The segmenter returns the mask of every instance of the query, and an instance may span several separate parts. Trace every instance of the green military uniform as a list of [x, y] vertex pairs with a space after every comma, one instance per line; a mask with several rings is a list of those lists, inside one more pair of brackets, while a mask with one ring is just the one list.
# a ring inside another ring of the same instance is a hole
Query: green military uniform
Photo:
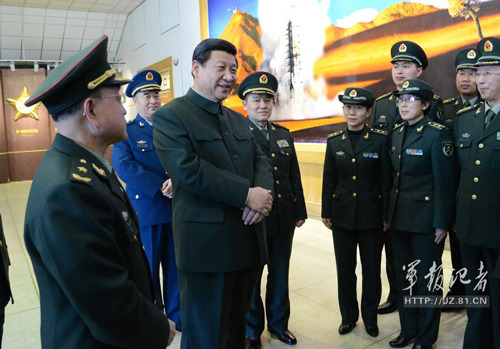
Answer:
[[[177, 98], [157, 110], [153, 126], [154, 144], [161, 162], [172, 179], [173, 189], [173, 227], [176, 262], [179, 269], [179, 284], [181, 292], [181, 318], [184, 336], [192, 342], [182, 341], [183, 348], [217, 348], [219, 343], [224, 343], [226, 338], [216, 338], [220, 327], [228, 327], [220, 322], [222, 318], [244, 319], [242, 323], [231, 323], [231, 333], [219, 333], [222, 337], [227, 336], [235, 346], [241, 347], [245, 346], [245, 316], [259, 268], [267, 262], [264, 221], [254, 225], [245, 225], [242, 219], [242, 209], [245, 205], [250, 187], [272, 188], [272, 173], [266, 157], [259, 148], [242, 115], [206, 98], [190, 88], [185, 96]], [[245, 313], [222, 314], [229, 309]], [[245, 303], [245, 307], [240, 307], [239, 303]]]
[[[165, 348], [169, 339], [170, 326], [167, 318], [156, 303], [156, 298], [147, 260], [139, 235], [137, 215], [109, 164], [105, 159], [58, 132], [51, 148], [46, 152], [33, 180], [27, 204], [24, 231], [25, 244], [33, 264], [40, 292], [41, 314], [41, 340], [43, 348]], [[86, 99], [94, 89], [108, 86], [116, 88], [131, 81], [118, 79], [107, 61], [107, 35], [101, 37], [57, 67], [44, 81], [25, 104], [29, 106], [42, 101], [57, 122], [58, 117], [69, 118], [86, 118], [85, 113], [77, 115], [67, 108]], [[80, 136], [89, 134], [73, 130], [65, 132]], [[114, 94], [113, 108], [120, 103]], [[79, 125], [80, 121], [69, 121]], [[96, 118], [102, 116], [96, 112]]]
[[[455, 142], [460, 165], [460, 181], [457, 198], [457, 216], [456, 227], [461, 249], [463, 264], [467, 271], [467, 277], [471, 282], [465, 285], [467, 296], [490, 296], [490, 306], [481, 308], [467, 308], [468, 321], [464, 338], [464, 348], [500, 348], [500, 281], [498, 277], [500, 257], [500, 235], [498, 231], [500, 224], [500, 198], [500, 128], [499, 105], [490, 108], [487, 100], [473, 107], [464, 109], [457, 114], [455, 126]], [[488, 37], [480, 41], [477, 48], [480, 56], [476, 66], [500, 66], [500, 39]], [[486, 124], [487, 110], [493, 110], [494, 117], [488, 127]], [[485, 277], [486, 287], [479, 287], [477, 278]], [[487, 86], [489, 80], [485, 80]]]
[[[386, 217], [388, 193], [391, 181], [391, 170], [388, 152], [388, 141], [387, 132], [365, 127], [359, 131], [341, 130], [330, 135], [327, 140], [323, 177], [321, 217], [331, 219], [337, 269], [338, 281], [339, 303], [343, 325], [354, 325], [360, 316], [356, 293], [356, 256], [358, 244], [362, 267], [362, 288], [361, 311], [364, 324], [367, 328], [376, 329], [377, 336], [377, 309], [381, 295], [380, 262], [383, 241], [382, 224]], [[339, 98], [345, 104], [361, 104], [370, 109], [373, 102], [372, 93], [366, 89], [349, 88]]]
[[[454, 202], [456, 190], [457, 172], [451, 134], [445, 127], [430, 120], [425, 116], [411, 126], [405, 122], [397, 125], [393, 130], [390, 153], [394, 176], [389, 205], [388, 220], [391, 230], [391, 238], [393, 246], [397, 280], [399, 291], [399, 309], [401, 328], [401, 338], [416, 338], [416, 343], [425, 346], [430, 346], [437, 340], [441, 310], [437, 307], [425, 308], [411, 308], [403, 306], [404, 296], [413, 295], [423, 296], [428, 295], [442, 295], [442, 273], [439, 269], [433, 273], [434, 279], [430, 287], [428, 278], [433, 265], [440, 267], [444, 241], [438, 244], [434, 242], [436, 228], [450, 230], [454, 221]], [[433, 96], [430, 85], [418, 80], [407, 80], [398, 94], [410, 94], [428, 99]], [[410, 265], [417, 261], [415, 286], [408, 278]]]
[[0, 263], [1, 261], [0, 270], [0, 348], [3, 335], [3, 326], [5, 318], [5, 307], [11, 299], [13, 303], [13, 298], [10, 285], [9, 276], [9, 271], [10, 261], [8, 253], [8, 250], [3, 230], [2, 220], [0, 214]]
[[456, 116], [459, 111], [472, 105], [472, 106], [477, 107], [481, 99], [477, 99], [472, 100], [472, 104], [464, 105], [463, 99], [459, 96], [443, 101], [444, 112], [443, 121], [442, 125], [444, 125], [453, 132], [455, 121]]

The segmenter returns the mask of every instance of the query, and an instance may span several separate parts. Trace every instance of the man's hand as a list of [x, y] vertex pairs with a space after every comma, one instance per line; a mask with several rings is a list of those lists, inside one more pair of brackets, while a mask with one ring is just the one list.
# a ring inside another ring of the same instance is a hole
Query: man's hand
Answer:
[[447, 234], [447, 230], [441, 229], [440, 228], [436, 228], [435, 231], [435, 240], [434, 240], [436, 244], [438, 244], [440, 243], [446, 238]]
[[169, 198], [172, 198], [173, 188], [172, 189], [171, 177], [164, 182], [162, 186], [161, 191], [163, 195]]
[[167, 348], [171, 344], [176, 334], [176, 324], [172, 320], [168, 319], [170, 329], [168, 342], [167, 344]]
[[273, 204], [273, 199], [270, 190], [264, 189], [260, 187], [253, 187], [255, 188], [250, 188], [248, 198], [245, 204], [249, 208], [259, 212], [266, 216], [268, 216]]
[[305, 220], [297, 220], [296, 223], [296, 227], [299, 228], [305, 223]]
[[328, 229], [332, 229], [331, 219], [329, 218], [322, 218], [322, 221], [326, 228], [327, 227]]
[[242, 220], [243, 220], [245, 225], [252, 225], [257, 223], [264, 219], [265, 217], [263, 214], [257, 211], [251, 209], [247, 207], [245, 207], [243, 211]]

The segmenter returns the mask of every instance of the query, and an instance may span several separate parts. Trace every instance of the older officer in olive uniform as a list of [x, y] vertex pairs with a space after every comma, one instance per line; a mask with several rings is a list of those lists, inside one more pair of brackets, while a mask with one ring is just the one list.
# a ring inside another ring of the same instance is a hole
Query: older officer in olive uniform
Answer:
[[[401, 122], [401, 116], [398, 110], [395, 93], [400, 89], [404, 81], [408, 79], [417, 79], [428, 66], [428, 60], [424, 50], [416, 43], [409, 41], [401, 41], [394, 44], [391, 49], [392, 77], [397, 90], [379, 97], [375, 102], [372, 119], [372, 127], [386, 131], [391, 133], [394, 125]], [[386, 302], [380, 305], [378, 310], [379, 314], [383, 314], [390, 313], [397, 309], [397, 305], [398, 293], [395, 274], [393, 258], [393, 253], [390, 240], [390, 233], [387, 231], [385, 235], [385, 240], [386, 270], [389, 283], [390, 289]], [[433, 121], [442, 122], [443, 106], [442, 99], [435, 95], [431, 100], [431, 106], [427, 116]]]
[[382, 232], [387, 210], [387, 202], [391, 179], [391, 168], [388, 151], [388, 139], [386, 131], [369, 128], [366, 124], [372, 110], [373, 98], [371, 91], [360, 88], [347, 88], [344, 95], [339, 95], [340, 101], [344, 104], [343, 109], [348, 128], [332, 134], [328, 137], [325, 158], [322, 195], [322, 220], [327, 228], [332, 229], [337, 269], [339, 300], [342, 322], [338, 330], [341, 335], [351, 332], [360, 316], [356, 292], [356, 252], [358, 244], [362, 265], [362, 289], [361, 312], [366, 331], [371, 336], [378, 337], [377, 310], [381, 295], [380, 262], [383, 239]]
[[479, 92], [484, 101], [474, 106], [464, 109], [457, 114], [455, 129], [455, 139], [461, 171], [457, 199], [457, 215], [456, 228], [461, 250], [463, 264], [467, 271], [465, 279], [471, 281], [465, 285], [467, 296], [490, 296], [490, 307], [467, 308], [468, 321], [464, 339], [464, 348], [500, 348], [500, 279], [494, 277], [495, 269], [499, 271], [500, 243], [500, 150], [500, 76], [500, 38], [489, 37], [480, 41], [477, 48], [479, 53], [476, 81]]
[[6, 242], [3, 230], [2, 220], [0, 215], [0, 275], [0, 349], [3, 335], [3, 328], [5, 317], [5, 308], [9, 301], [10, 300], [14, 301], [11, 290], [9, 279], [9, 271], [10, 261]]
[[412, 340], [416, 338], [415, 349], [431, 348], [438, 336], [441, 308], [435, 307], [411, 308], [403, 305], [405, 296], [442, 296], [442, 281], [441, 258], [447, 231], [452, 227], [454, 220], [454, 205], [458, 172], [454, 155], [452, 135], [443, 125], [432, 122], [426, 114], [434, 95], [431, 86], [420, 80], [411, 79], [404, 82], [397, 94], [399, 111], [404, 122], [396, 125], [392, 134], [390, 153], [394, 173], [388, 213], [388, 222], [390, 226], [397, 280], [399, 289], [399, 311], [401, 327], [401, 334], [395, 339], [390, 341], [390, 345], [397, 348], [404, 347]]
[[146, 256], [139, 236], [137, 215], [104, 155], [109, 145], [126, 139], [125, 109], [122, 104], [120, 86], [131, 81], [118, 79], [106, 59], [108, 37], [104, 35], [60, 65], [46, 79], [25, 104], [30, 106], [42, 101], [54, 119], [58, 132], [51, 147], [46, 153], [33, 181], [27, 205], [25, 221], [25, 243], [33, 264], [40, 291], [41, 315], [41, 339], [43, 348], [165, 348], [175, 336], [175, 326], [156, 305], [155, 293]]
[[[456, 75], [456, 87], [460, 95], [444, 101], [444, 123], [449, 129], [453, 131], [456, 114], [460, 110], [476, 104], [480, 99], [477, 94], [476, 79], [476, 73], [477, 67], [473, 64], [477, 63], [478, 55], [477, 49], [470, 48], [459, 51], [455, 59]], [[453, 269], [450, 281], [450, 290], [446, 297], [452, 296], [465, 295], [465, 286], [460, 280], [457, 273], [463, 268], [460, 253], [460, 245], [454, 230], [450, 230], [449, 234], [450, 250]], [[462, 308], [465, 306], [457, 303], [453, 308]], [[442, 312], [450, 310], [453, 307], [445, 307]]]
[[269, 255], [267, 285], [265, 299], [266, 306], [265, 311], [260, 293], [261, 287], [262, 268], [260, 271], [253, 294], [249, 312], [247, 316], [247, 344], [249, 348], [255, 349], [261, 347], [260, 336], [264, 329], [266, 312], [269, 331], [277, 335], [280, 341], [292, 345], [297, 343], [296, 338], [292, 332], [288, 330], [288, 322], [290, 315], [290, 307], [288, 283], [289, 277], [289, 262], [291, 254], [294, 229], [303, 225], [307, 215], [298, 162], [294, 146], [294, 142], [289, 130], [278, 124], [269, 122], [275, 100], [275, 94], [278, 87], [278, 81], [272, 74], [265, 72], [255, 72], [244, 79], [239, 87], [238, 94], [248, 115], [247, 120], [250, 129], [254, 135], [257, 143], [268, 158], [273, 170], [275, 200], [271, 213], [266, 219], [267, 247]]
[[262, 152], [249, 128], [244, 116], [223, 106], [222, 101], [227, 98], [237, 80], [237, 70], [236, 47], [227, 41], [220, 39], [205, 39], [196, 47], [193, 54], [192, 69], [194, 84], [185, 96], [177, 98], [158, 109], [155, 115], [154, 130], [154, 144], [163, 165], [173, 181], [173, 224], [176, 259], [179, 270], [179, 284], [181, 293], [182, 349], [244, 348], [246, 344], [245, 319], [259, 270], [267, 260], [264, 219], [272, 209], [272, 172], [266, 157]]
[[163, 292], [163, 300], [167, 317], [176, 322], [178, 328], [181, 329], [180, 318], [180, 299], [175, 258], [172, 226], [171, 191], [171, 181], [160, 161], [153, 145], [153, 131], [154, 113], [161, 105], [160, 93], [162, 80], [161, 76], [156, 70], [145, 70], [133, 76], [133, 82], [127, 85], [126, 95], [134, 100], [138, 113], [134, 119], [127, 124], [128, 140], [113, 145], [112, 159], [113, 165], [118, 175], [126, 184], [126, 191], [139, 217], [141, 238], [150, 264], [153, 280], [157, 294], [162, 296], [162, 290], [160, 286], [160, 264], [162, 270]]

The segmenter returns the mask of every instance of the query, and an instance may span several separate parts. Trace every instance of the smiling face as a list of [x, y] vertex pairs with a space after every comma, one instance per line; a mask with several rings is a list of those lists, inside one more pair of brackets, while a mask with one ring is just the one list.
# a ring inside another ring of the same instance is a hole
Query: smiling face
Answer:
[[272, 95], [265, 93], [249, 93], [242, 102], [244, 108], [247, 112], [248, 116], [252, 122], [261, 127], [265, 126], [267, 120], [270, 118], [272, 111], [274, 103], [274, 98]]
[[471, 99], [476, 97], [476, 69], [466, 68], [458, 69], [456, 76], [456, 87], [462, 97], [466, 99]]
[[422, 101], [419, 97], [413, 95], [407, 94], [403, 94], [398, 97], [398, 108], [402, 119], [407, 122], [411, 125], [421, 120], [424, 116], [424, 110], [428, 108], [431, 102], [426, 102]]
[[488, 104], [492, 108], [499, 104], [500, 104], [500, 66], [479, 66], [477, 70], [477, 74], [476, 81], [479, 92], [481, 96]]
[[236, 57], [231, 54], [224, 51], [212, 51], [209, 60], [203, 65], [195, 60], [192, 65], [192, 73], [194, 77], [194, 89], [206, 98], [219, 102], [227, 98], [236, 83], [237, 75], [237, 64]]
[[422, 73], [423, 69], [413, 62], [403, 61], [394, 61], [392, 69], [392, 74], [393, 80], [398, 90], [400, 89], [404, 81], [410, 79], [417, 79]]
[[346, 121], [349, 130], [353, 131], [357, 131], [362, 130], [367, 120], [371, 113], [372, 109], [358, 104], [343, 104], [343, 111]]
[[139, 91], [133, 98], [135, 104], [139, 115], [140, 115], [144, 118], [150, 122], [153, 122], [153, 115], [156, 110], [161, 106], [161, 99], [159, 91]]

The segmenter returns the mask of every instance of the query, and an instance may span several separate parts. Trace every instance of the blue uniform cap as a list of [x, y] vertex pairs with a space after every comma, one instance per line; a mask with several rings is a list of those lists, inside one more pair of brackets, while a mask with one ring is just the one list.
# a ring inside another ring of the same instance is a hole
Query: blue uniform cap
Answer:
[[128, 85], [125, 93], [127, 97], [131, 98], [135, 96], [139, 91], [161, 90], [161, 86], [162, 80], [160, 73], [154, 70], [145, 70], [138, 73], [132, 78], [133, 82]]

